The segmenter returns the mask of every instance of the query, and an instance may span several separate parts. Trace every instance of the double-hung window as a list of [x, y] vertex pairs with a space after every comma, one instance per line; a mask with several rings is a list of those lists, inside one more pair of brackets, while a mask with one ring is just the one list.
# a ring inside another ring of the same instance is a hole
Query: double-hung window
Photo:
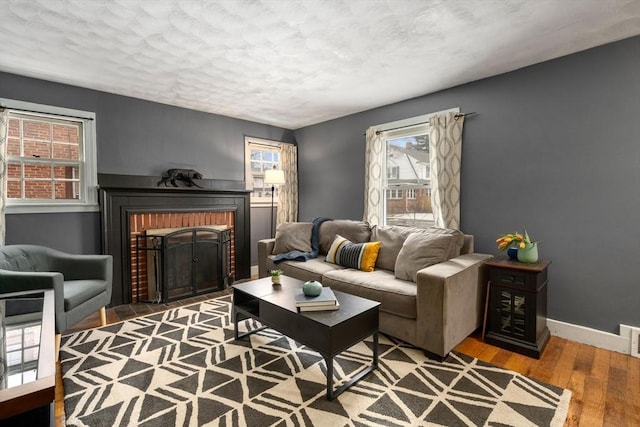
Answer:
[[385, 224], [392, 225], [408, 225], [422, 227], [433, 225], [433, 220], [430, 197], [428, 124], [420, 124], [415, 126], [408, 126], [383, 132], [384, 150], [386, 154], [384, 158], [386, 170], [384, 216]]
[[[251, 195], [251, 203], [253, 206], [270, 205], [272, 200], [272, 186], [264, 184], [264, 179], [265, 171], [271, 169], [280, 169], [281, 142], [249, 137], [245, 137], [246, 165], [246, 174], [247, 189], [252, 190]], [[274, 199], [277, 204], [278, 196], [278, 188], [274, 186]]]
[[[381, 192], [384, 196], [383, 203], [375, 208], [379, 212], [384, 225], [405, 225], [425, 228], [434, 225], [431, 194], [429, 135], [429, 119], [433, 114], [429, 114], [376, 126], [382, 141], [381, 169], [386, 172], [382, 174]], [[460, 112], [457, 108], [434, 114], [450, 112]]]
[[7, 213], [90, 211], [98, 210], [95, 144], [95, 117], [93, 113], [9, 100], [0, 99], [0, 103], [9, 110], [8, 133], [6, 152], [7, 166]]

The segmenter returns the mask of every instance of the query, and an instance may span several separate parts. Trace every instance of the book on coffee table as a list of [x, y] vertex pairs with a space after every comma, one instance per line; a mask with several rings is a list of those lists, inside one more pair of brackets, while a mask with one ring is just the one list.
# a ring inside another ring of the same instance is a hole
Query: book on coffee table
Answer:
[[302, 306], [298, 307], [298, 311], [301, 312], [325, 311], [334, 310], [338, 310], [340, 306], [339, 302], [335, 301], [337, 302], [334, 304], [328, 305]]
[[328, 306], [334, 306], [338, 305], [336, 297], [331, 288], [327, 287], [323, 287], [320, 295], [314, 297], [306, 296], [301, 288], [296, 290], [294, 296], [297, 307]]

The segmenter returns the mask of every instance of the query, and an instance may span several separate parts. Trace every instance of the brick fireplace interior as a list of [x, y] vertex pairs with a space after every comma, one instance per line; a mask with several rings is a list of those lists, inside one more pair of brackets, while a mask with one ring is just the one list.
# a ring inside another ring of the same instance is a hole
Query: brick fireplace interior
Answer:
[[[243, 181], [199, 180], [200, 187], [166, 187], [157, 185], [158, 176], [141, 176], [98, 174], [101, 217], [102, 253], [114, 255], [112, 306], [131, 303], [148, 298], [148, 272], [143, 270], [138, 278], [136, 270], [136, 236], [154, 229], [192, 227], [220, 225], [230, 227], [231, 237], [231, 272], [234, 280], [250, 278], [250, 199]], [[136, 284], [139, 288], [139, 295], [136, 290]]]

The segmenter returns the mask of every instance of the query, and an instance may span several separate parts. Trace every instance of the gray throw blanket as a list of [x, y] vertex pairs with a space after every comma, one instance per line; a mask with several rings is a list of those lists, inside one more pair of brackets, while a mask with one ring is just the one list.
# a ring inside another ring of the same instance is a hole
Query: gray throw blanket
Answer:
[[290, 260], [299, 261], [306, 261], [317, 257], [319, 253], [319, 227], [323, 222], [332, 220], [330, 218], [318, 217], [312, 220], [313, 223], [311, 236], [311, 245], [312, 251], [310, 252], [293, 251], [275, 255], [273, 261], [275, 265], [281, 262]]

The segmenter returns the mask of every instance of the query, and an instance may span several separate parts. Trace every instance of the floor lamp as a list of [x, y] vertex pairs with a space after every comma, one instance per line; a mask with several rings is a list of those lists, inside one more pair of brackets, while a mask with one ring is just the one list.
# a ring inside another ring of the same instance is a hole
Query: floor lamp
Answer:
[[275, 185], [285, 184], [285, 176], [283, 170], [275, 169], [265, 170], [264, 181], [264, 185], [271, 185], [271, 233], [270, 237], [274, 238], [274, 199]]

